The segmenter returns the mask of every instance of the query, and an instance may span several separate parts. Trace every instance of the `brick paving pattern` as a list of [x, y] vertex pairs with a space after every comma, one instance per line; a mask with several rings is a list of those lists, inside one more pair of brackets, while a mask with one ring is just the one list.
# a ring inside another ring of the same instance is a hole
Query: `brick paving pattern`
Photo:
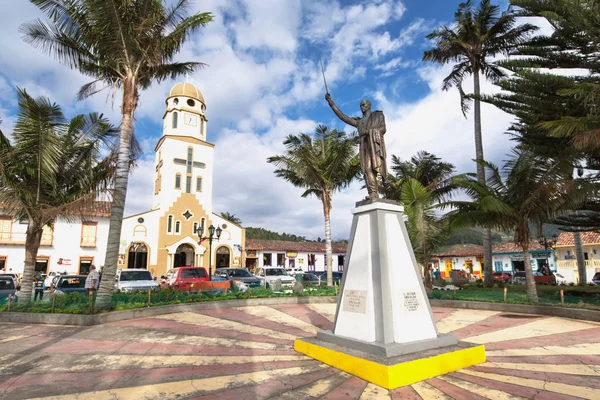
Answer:
[[0, 399], [50, 398], [55, 399], [382, 399], [537, 399], [600, 399], [600, 324], [559, 318], [485, 311], [433, 308], [434, 316], [440, 332], [454, 332], [462, 340], [486, 345], [488, 359], [486, 363], [390, 391], [386, 390], [294, 352], [293, 338], [314, 336], [319, 329], [331, 329], [335, 304], [261, 306], [179, 313], [125, 321], [93, 327], [77, 327], [6, 324], [0, 325]]

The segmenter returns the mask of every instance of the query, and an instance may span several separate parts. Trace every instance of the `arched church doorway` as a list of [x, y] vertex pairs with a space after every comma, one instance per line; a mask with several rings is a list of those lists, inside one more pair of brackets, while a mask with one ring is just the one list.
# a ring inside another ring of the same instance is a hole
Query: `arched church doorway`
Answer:
[[174, 263], [173, 267], [175, 268], [185, 266], [194, 266], [194, 258], [195, 252], [193, 247], [189, 244], [184, 244], [179, 245], [176, 251], [174, 257]]
[[228, 247], [224, 246], [222, 246], [216, 249], [216, 258], [215, 262], [216, 268], [229, 268], [230, 266], [230, 259], [231, 253]]
[[136, 268], [147, 269], [148, 255], [148, 250], [146, 245], [142, 242], [134, 242], [130, 244], [128, 252], [128, 261], [127, 268]]

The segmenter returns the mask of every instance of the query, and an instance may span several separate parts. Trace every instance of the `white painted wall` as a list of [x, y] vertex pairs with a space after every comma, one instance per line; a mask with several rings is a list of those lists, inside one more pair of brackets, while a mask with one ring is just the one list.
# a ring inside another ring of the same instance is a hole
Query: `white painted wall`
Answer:
[[[152, 210], [145, 213], [124, 218], [122, 228], [121, 235], [120, 254], [125, 254], [129, 245], [133, 242], [144, 242], [150, 247], [149, 261], [148, 259], [150, 265], [156, 265], [158, 252], [154, 250], [158, 248], [158, 230], [159, 218], [161, 214], [160, 210]], [[143, 218], [143, 223], [138, 222], [139, 218]]]
[[[502, 262], [502, 272], [513, 272], [514, 270], [512, 261], [516, 257], [522, 261], [521, 254], [494, 254], [493, 256], [494, 270], [497, 270], [495, 263], [498, 261]], [[537, 254], [538, 253], [532, 254], [530, 251], [530, 260], [533, 271], [537, 271], [538, 267], [538, 260], [544, 260], [546, 259], [545, 255]], [[554, 271], [556, 270], [556, 264], [553, 253], [548, 256], [548, 263], [551, 270]]]
[[[310, 271], [308, 265], [308, 252], [298, 252], [298, 254], [295, 258], [295, 268], [300, 268], [305, 272], [313, 272], [326, 271], [325, 264], [325, 252], [315, 252], [315, 267], [314, 271]], [[263, 255], [266, 253], [271, 253], [271, 266], [277, 266], [277, 254], [285, 254], [287, 252], [266, 250], [261, 250], [257, 252], [258, 261], [256, 266], [263, 267]], [[335, 253], [334, 251], [332, 259], [332, 271], [343, 271], [343, 264], [340, 269], [338, 263], [338, 255], [345, 256], [345, 253]], [[290, 268], [290, 259], [285, 256], [285, 268]]]
[[[93, 257], [93, 262], [99, 269], [104, 263], [109, 223], [109, 217], [94, 217], [87, 220], [98, 222], [95, 248], [80, 247], [82, 229], [81, 222], [68, 223], [64, 220], [58, 219], [54, 225], [53, 242], [51, 246], [39, 246], [38, 257], [49, 257], [48, 271], [65, 271], [69, 273], [79, 273], [79, 257]], [[7, 256], [7, 272], [11, 267], [14, 273], [23, 273], [25, 257], [25, 245], [0, 244], [0, 256]], [[14, 221], [12, 227], [13, 239], [24, 242], [27, 229], [27, 225]], [[58, 265], [58, 259], [69, 260], [66, 264]]]

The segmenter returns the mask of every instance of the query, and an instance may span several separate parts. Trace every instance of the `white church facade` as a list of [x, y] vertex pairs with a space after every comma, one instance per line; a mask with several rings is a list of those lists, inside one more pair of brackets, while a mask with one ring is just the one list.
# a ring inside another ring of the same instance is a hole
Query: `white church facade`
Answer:
[[[240, 250], [245, 249], [245, 229], [213, 213], [212, 200], [214, 162], [213, 157], [214, 145], [207, 141], [207, 118], [205, 114], [206, 106], [202, 93], [191, 83], [177, 83], [169, 92], [163, 117], [163, 133], [155, 148], [155, 171], [154, 188], [148, 188], [148, 196], [152, 196], [152, 207], [149, 211], [125, 217], [123, 221], [120, 245], [119, 268], [146, 268], [156, 276], [164, 275], [169, 269], [180, 266], [229, 267], [240, 267], [245, 264]], [[43, 274], [52, 271], [87, 274], [90, 264], [103, 267], [107, 242], [110, 212], [110, 202], [97, 202], [99, 206], [78, 222], [57, 220], [52, 227], [45, 227], [35, 269]], [[0, 270], [22, 273], [24, 268], [26, 223], [21, 223], [9, 215], [4, 215], [0, 208]], [[200, 240], [197, 233], [199, 226], [203, 226], [203, 237], [209, 236], [209, 227], [220, 228], [221, 236], [217, 239], [216, 232], [211, 246], [209, 240]]]
[[[181, 266], [211, 266], [213, 270], [220, 267], [241, 267], [243, 263], [241, 250], [245, 248], [245, 229], [215, 214], [212, 205], [214, 160], [214, 145], [207, 141], [207, 118], [205, 114], [206, 106], [202, 93], [190, 83], [178, 83], [169, 92], [163, 117], [163, 133], [155, 148], [155, 173], [152, 210], [125, 217], [122, 226], [119, 268], [147, 268], [156, 276], [164, 275], [169, 269]], [[203, 227], [203, 237], [209, 236], [209, 230], [211, 226], [222, 231], [217, 241], [215, 232], [213, 241], [199, 239], [198, 228]]]

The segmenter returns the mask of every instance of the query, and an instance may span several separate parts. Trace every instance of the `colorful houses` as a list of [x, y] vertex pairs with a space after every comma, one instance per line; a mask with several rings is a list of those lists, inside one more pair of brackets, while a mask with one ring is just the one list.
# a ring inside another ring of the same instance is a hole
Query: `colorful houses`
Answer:
[[[579, 279], [575, 254], [575, 243], [573, 233], [564, 232], [560, 234], [555, 249], [558, 271], [569, 281], [578, 282]], [[584, 253], [586, 268], [587, 279], [589, 282], [596, 272], [600, 272], [600, 233], [596, 232], [582, 232], [581, 235]]]

